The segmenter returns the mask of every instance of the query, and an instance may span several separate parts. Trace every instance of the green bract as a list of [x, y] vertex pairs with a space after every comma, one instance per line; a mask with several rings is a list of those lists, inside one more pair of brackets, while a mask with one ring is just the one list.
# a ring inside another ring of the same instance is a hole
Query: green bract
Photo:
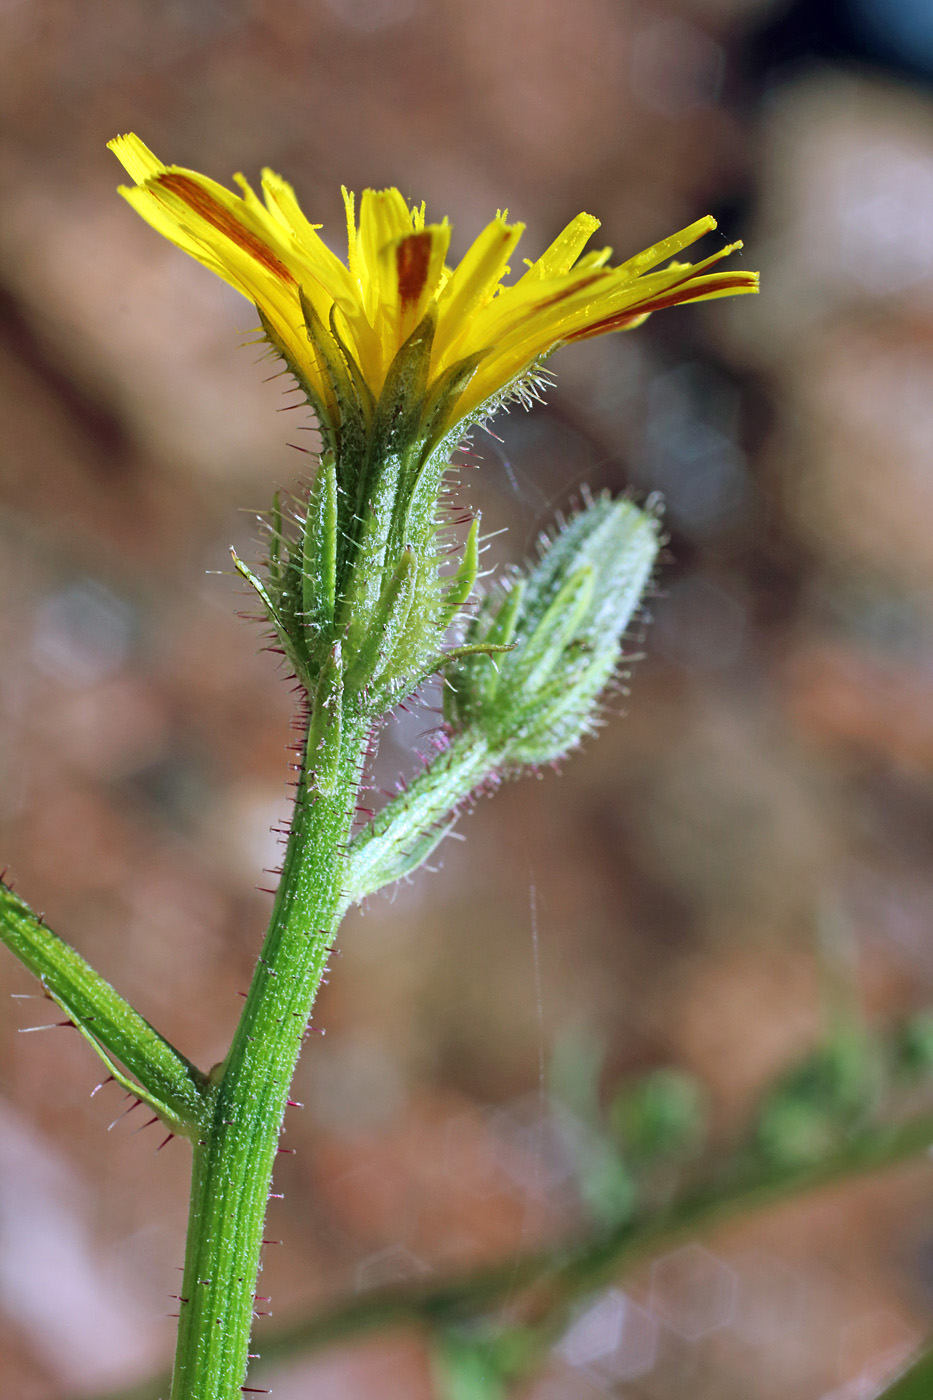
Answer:
[[278, 505], [273, 513], [267, 577], [263, 583], [237, 558], [237, 567], [258, 592], [294, 671], [319, 709], [349, 703], [361, 714], [378, 717], [409, 693], [442, 662], [444, 633], [472, 591], [478, 567], [478, 522], [474, 522], [459, 570], [452, 576], [441, 576], [440, 565], [445, 538], [443, 525], [438, 523], [438, 500], [452, 443], [428, 453], [419, 439], [395, 442], [389, 431], [374, 456], [369, 442], [360, 442], [358, 457], [348, 453], [338, 460], [330, 450], [323, 454], [297, 538], [285, 536]]
[[528, 573], [516, 574], [507, 585], [495, 588], [481, 603], [464, 638], [473, 647], [510, 646], [502, 656], [464, 655], [446, 670], [445, 715], [453, 731], [480, 733], [505, 765], [537, 765], [557, 760], [574, 747], [592, 728], [601, 694], [620, 663], [624, 639], [652, 573], [660, 544], [657, 518], [627, 501], [603, 497], [592, 502], [542, 548], [540, 560]]

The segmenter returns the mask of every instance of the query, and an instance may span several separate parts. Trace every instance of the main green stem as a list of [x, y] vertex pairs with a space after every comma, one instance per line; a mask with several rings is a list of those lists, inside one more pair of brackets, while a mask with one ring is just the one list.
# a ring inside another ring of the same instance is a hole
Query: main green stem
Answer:
[[170, 1400], [238, 1400], [245, 1377], [261, 1259], [264, 1220], [289, 1090], [317, 992], [345, 902], [342, 889], [345, 859], [368, 736], [368, 722], [345, 712], [338, 770], [326, 796], [316, 792], [305, 751], [281, 878], [265, 942], [228, 1057], [211, 1076], [216, 1085], [209, 1125], [195, 1144], [187, 1246], [179, 1308], [179, 1331]]

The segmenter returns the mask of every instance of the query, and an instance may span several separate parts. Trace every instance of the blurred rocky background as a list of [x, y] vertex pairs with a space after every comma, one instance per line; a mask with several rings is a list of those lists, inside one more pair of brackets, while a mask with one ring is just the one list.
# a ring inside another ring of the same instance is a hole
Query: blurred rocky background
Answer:
[[[671, 542], [630, 700], [614, 696], [603, 737], [553, 775], [509, 786], [465, 821], [441, 868], [349, 919], [299, 1074], [278, 1187], [264, 1281], [277, 1322], [372, 1284], [495, 1258], [578, 1228], [582, 1208], [546, 1093], [548, 1066], [582, 1026], [604, 1060], [601, 1091], [654, 1066], [681, 1066], [706, 1084], [717, 1141], [735, 1141], [762, 1085], [821, 1036], [820, 920], [842, 927], [864, 1015], [875, 1024], [933, 1002], [933, 122], [933, 11], [914, 0], [119, 0], [0, 0], [0, 852], [18, 888], [183, 1050], [206, 1067], [224, 1052], [263, 932], [285, 796], [290, 691], [238, 609], [249, 606], [229, 569], [228, 546], [256, 557], [257, 519], [276, 485], [301, 489], [314, 427], [249, 343], [251, 308], [145, 227], [113, 193], [120, 174], [104, 141], [134, 129], [164, 158], [227, 179], [271, 165], [286, 175], [335, 248], [343, 240], [339, 187], [392, 184], [452, 220], [459, 252], [499, 206], [527, 222], [532, 256], [581, 208], [598, 214], [620, 258], [711, 210], [762, 274], [762, 297], [663, 313], [636, 332], [560, 353], [548, 407], [503, 418], [473, 442], [482, 467], [462, 474], [501, 559], [518, 558], [583, 485], [664, 493]], [[560, 1345], [534, 1399], [868, 1400], [930, 1324], [933, 1242], [929, 1165], [922, 1164], [691, 1243], [596, 1300]], [[0, 1392], [24, 1400], [65, 1400], [133, 1382], [168, 1360], [187, 1199], [187, 1150], [117, 1118], [124, 1105], [71, 1029], [19, 1034], [57, 1018], [5, 953], [0, 980]], [[429, 1397], [427, 1363], [417, 1342], [396, 1337], [293, 1360], [266, 1379], [279, 1400]], [[404, 717], [386, 737], [377, 780], [389, 787], [438, 719], [428, 708]]]

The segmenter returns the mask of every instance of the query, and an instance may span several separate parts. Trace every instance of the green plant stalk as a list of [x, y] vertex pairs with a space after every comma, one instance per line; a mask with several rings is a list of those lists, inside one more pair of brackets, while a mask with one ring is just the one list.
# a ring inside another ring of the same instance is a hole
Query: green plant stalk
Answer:
[[[831, 1157], [812, 1168], [782, 1171], [746, 1167], [711, 1185], [686, 1190], [665, 1209], [583, 1239], [509, 1257], [497, 1263], [442, 1279], [392, 1286], [343, 1301], [268, 1335], [263, 1342], [263, 1362], [267, 1364], [331, 1346], [361, 1335], [403, 1327], [444, 1328], [476, 1320], [526, 1289], [538, 1289], [539, 1319], [553, 1309], [559, 1327], [569, 1305], [617, 1279], [638, 1264], [720, 1225], [787, 1203], [810, 1192], [844, 1185], [869, 1173], [901, 1167], [920, 1160], [933, 1142], [933, 1112], [925, 1111], [898, 1124], [868, 1125]], [[167, 1379], [159, 1376], [136, 1386], [95, 1396], [93, 1400], [159, 1400]], [[933, 1360], [924, 1358], [933, 1376]]]
[[406, 792], [392, 800], [353, 841], [348, 849], [344, 888], [344, 908], [415, 871], [437, 848], [458, 821], [458, 807], [502, 769], [505, 756], [494, 751], [484, 737], [469, 733], [454, 737], [447, 748], [409, 786]]
[[282, 874], [266, 938], [240, 1021], [226, 1060], [211, 1073], [215, 1086], [210, 1122], [194, 1148], [190, 1217], [179, 1314], [179, 1328], [171, 1400], [238, 1400], [246, 1373], [267, 1203], [290, 1085], [343, 906], [342, 890], [345, 856], [370, 726], [358, 716], [344, 714], [339, 757], [326, 794], [316, 791], [306, 744]]
[[[209, 1094], [208, 1078], [168, 1042], [93, 969], [79, 953], [55, 933], [7, 886], [0, 882], [0, 939], [40, 980], [47, 993], [97, 1051], [112, 1074], [128, 1090], [150, 1105], [174, 1132], [196, 1138], [206, 1117]], [[121, 1072], [116, 1059], [138, 1080], [137, 1085]]]
[[441, 1328], [473, 1320], [527, 1290], [535, 1290], [537, 1317], [561, 1316], [564, 1306], [607, 1286], [639, 1264], [721, 1225], [788, 1203], [811, 1192], [840, 1186], [869, 1174], [919, 1161], [933, 1143], [933, 1111], [927, 1110], [901, 1122], [867, 1126], [830, 1157], [812, 1167], [784, 1170], [739, 1160], [710, 1183], [685, 1189], [669, 1206], [576, 1241], [564, 1242], [444, 1279], [398, 1285], [339, 1302], [325, 1311], [270, 1336], [264, 1344], [263, 1360], [267, 1362], [371, 1332], [412, 1325]]

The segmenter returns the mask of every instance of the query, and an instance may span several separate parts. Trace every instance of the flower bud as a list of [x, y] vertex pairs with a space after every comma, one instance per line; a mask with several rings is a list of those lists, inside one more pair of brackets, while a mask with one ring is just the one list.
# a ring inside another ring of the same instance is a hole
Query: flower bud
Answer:
[[653, 570], [659, 546], [658, 519], [627, 501], [604, 497], [591, 502], [550, 540], [543, 541], [539, 562], [527, 572], [516, 574], [507, 585], [495, 588], [481, 603], [464, 638], [468, 646], [510, 646], [510, 650], [494, 657], [478, 654], [463, 655], [448, 667], [444, 713], [453, 731], [480, 733], [505, 765], [538, 765], [560, 759], [590, 731], [598, 717], [600, 696], [623, 658], [623, 642]]

